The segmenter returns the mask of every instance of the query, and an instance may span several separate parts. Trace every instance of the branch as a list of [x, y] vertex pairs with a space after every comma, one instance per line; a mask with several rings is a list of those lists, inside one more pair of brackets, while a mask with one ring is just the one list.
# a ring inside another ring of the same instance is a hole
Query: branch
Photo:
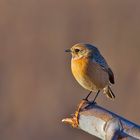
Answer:
[[[105, 140], [136, 140], [140, 139], [140, 126], [123, 118], [120, 116], [116, 115], [116, 114], [101, 107], [96, 104], [91, 106], [87, 109], [85, 109], [79, 113], [79, 123], [78, 128], [99, 138]], [[70, 119], [72, 120], [74, 118], [72, 118], [67, 118], [62, 120], [63, 122], [70, 123], [69, 120]]]

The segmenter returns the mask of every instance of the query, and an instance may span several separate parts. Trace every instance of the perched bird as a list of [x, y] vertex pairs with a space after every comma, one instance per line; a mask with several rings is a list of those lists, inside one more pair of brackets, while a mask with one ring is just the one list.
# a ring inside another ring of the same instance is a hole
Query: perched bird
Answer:
[[102, 90], [103, 92], [108, 98], [113, 99], [115, 98], [115, 96], [112, 91], [110, 86], [112, 85], [110, 84], [114, 84], [114, 75], [111, 69], [104, 58], [96, 47], [90, 44], [80, 43], [79, 43], [75, 45], [70, 49], [66, 50], [66, 52], [70, 52], [72, 55], [71, 63], [71, 67], [72, 73], [75, 78], [82, 87], [90, 91], [86, 98], [83, 100], [82, 101], [78, 107], [78, 109], [75, 114], [75, 117], [73, 118], [73, 122], [72, 126], [77, 127], [78, 125], [78, 118], [80, 110], [86, 99], [87, 101], [89, 96], [92, 92], [96, 93], [96, 95], [92, 103], [95, 103], [95, 101], [100, 91]]
[[[71, 62], [71, 66], [72, 74], [73, 74], [75, 78], [82, 87], [90, 91], [90, 94], [92, 91], [98, 94], [99, 92], [99, 91], [103, 90], [103, 93], [108, 97], [114, 100], [115, 96], [110, 88], [111, 84], [114, 84], [114, 75], [112, 71], [108, 65], [106, 61], [99, 51], [95, 46], [88, 44], [80, 43], [75, 45], [70, 49], [65, 51], [67, 52], [71, 52], [72, 56]], [[89, 94], [87, 97], [88, 98]]]

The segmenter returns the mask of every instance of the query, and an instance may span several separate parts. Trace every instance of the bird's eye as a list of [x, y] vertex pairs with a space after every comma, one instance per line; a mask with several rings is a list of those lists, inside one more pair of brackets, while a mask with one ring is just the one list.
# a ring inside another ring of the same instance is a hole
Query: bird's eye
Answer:
[[75, 49], [75, 52], [79, 53], [77, 52], [81, 51], [79, 49]]

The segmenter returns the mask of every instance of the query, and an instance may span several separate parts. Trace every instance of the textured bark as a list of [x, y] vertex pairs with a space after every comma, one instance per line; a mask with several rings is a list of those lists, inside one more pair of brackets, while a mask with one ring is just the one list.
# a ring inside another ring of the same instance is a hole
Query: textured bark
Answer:
[[118, 115], [101, 107], [97, 105], [92, 105], [94, 106], [91, 106], [87, 109], [82, 109], [84, 110], [80, 112], [79, 117], [79, 123], [78, 128], [79, 128], [101, 139], [106, 140], [135, 140], [140, 139], [140, 126], [129, 121], [130, 120], [125, 119]]

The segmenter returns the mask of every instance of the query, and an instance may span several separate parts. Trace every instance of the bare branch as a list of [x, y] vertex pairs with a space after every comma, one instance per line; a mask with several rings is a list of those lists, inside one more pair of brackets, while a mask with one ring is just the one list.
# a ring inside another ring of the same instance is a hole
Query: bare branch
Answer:
[[[137, 125], [119, 116], [114, 113], [103, 108], [97, 105], [92, 105], [94, 106], [89, 106], [91, 107], [80, 112], [79, 117], [79, 124], [78, 128], [79, 128], [101, 139], [106, 140], [136, 140], [140, 139], [140, 126]], [[74, 118], [67, 118], [62, 121], [65, 122], [70, 123], [70, 121]]]

